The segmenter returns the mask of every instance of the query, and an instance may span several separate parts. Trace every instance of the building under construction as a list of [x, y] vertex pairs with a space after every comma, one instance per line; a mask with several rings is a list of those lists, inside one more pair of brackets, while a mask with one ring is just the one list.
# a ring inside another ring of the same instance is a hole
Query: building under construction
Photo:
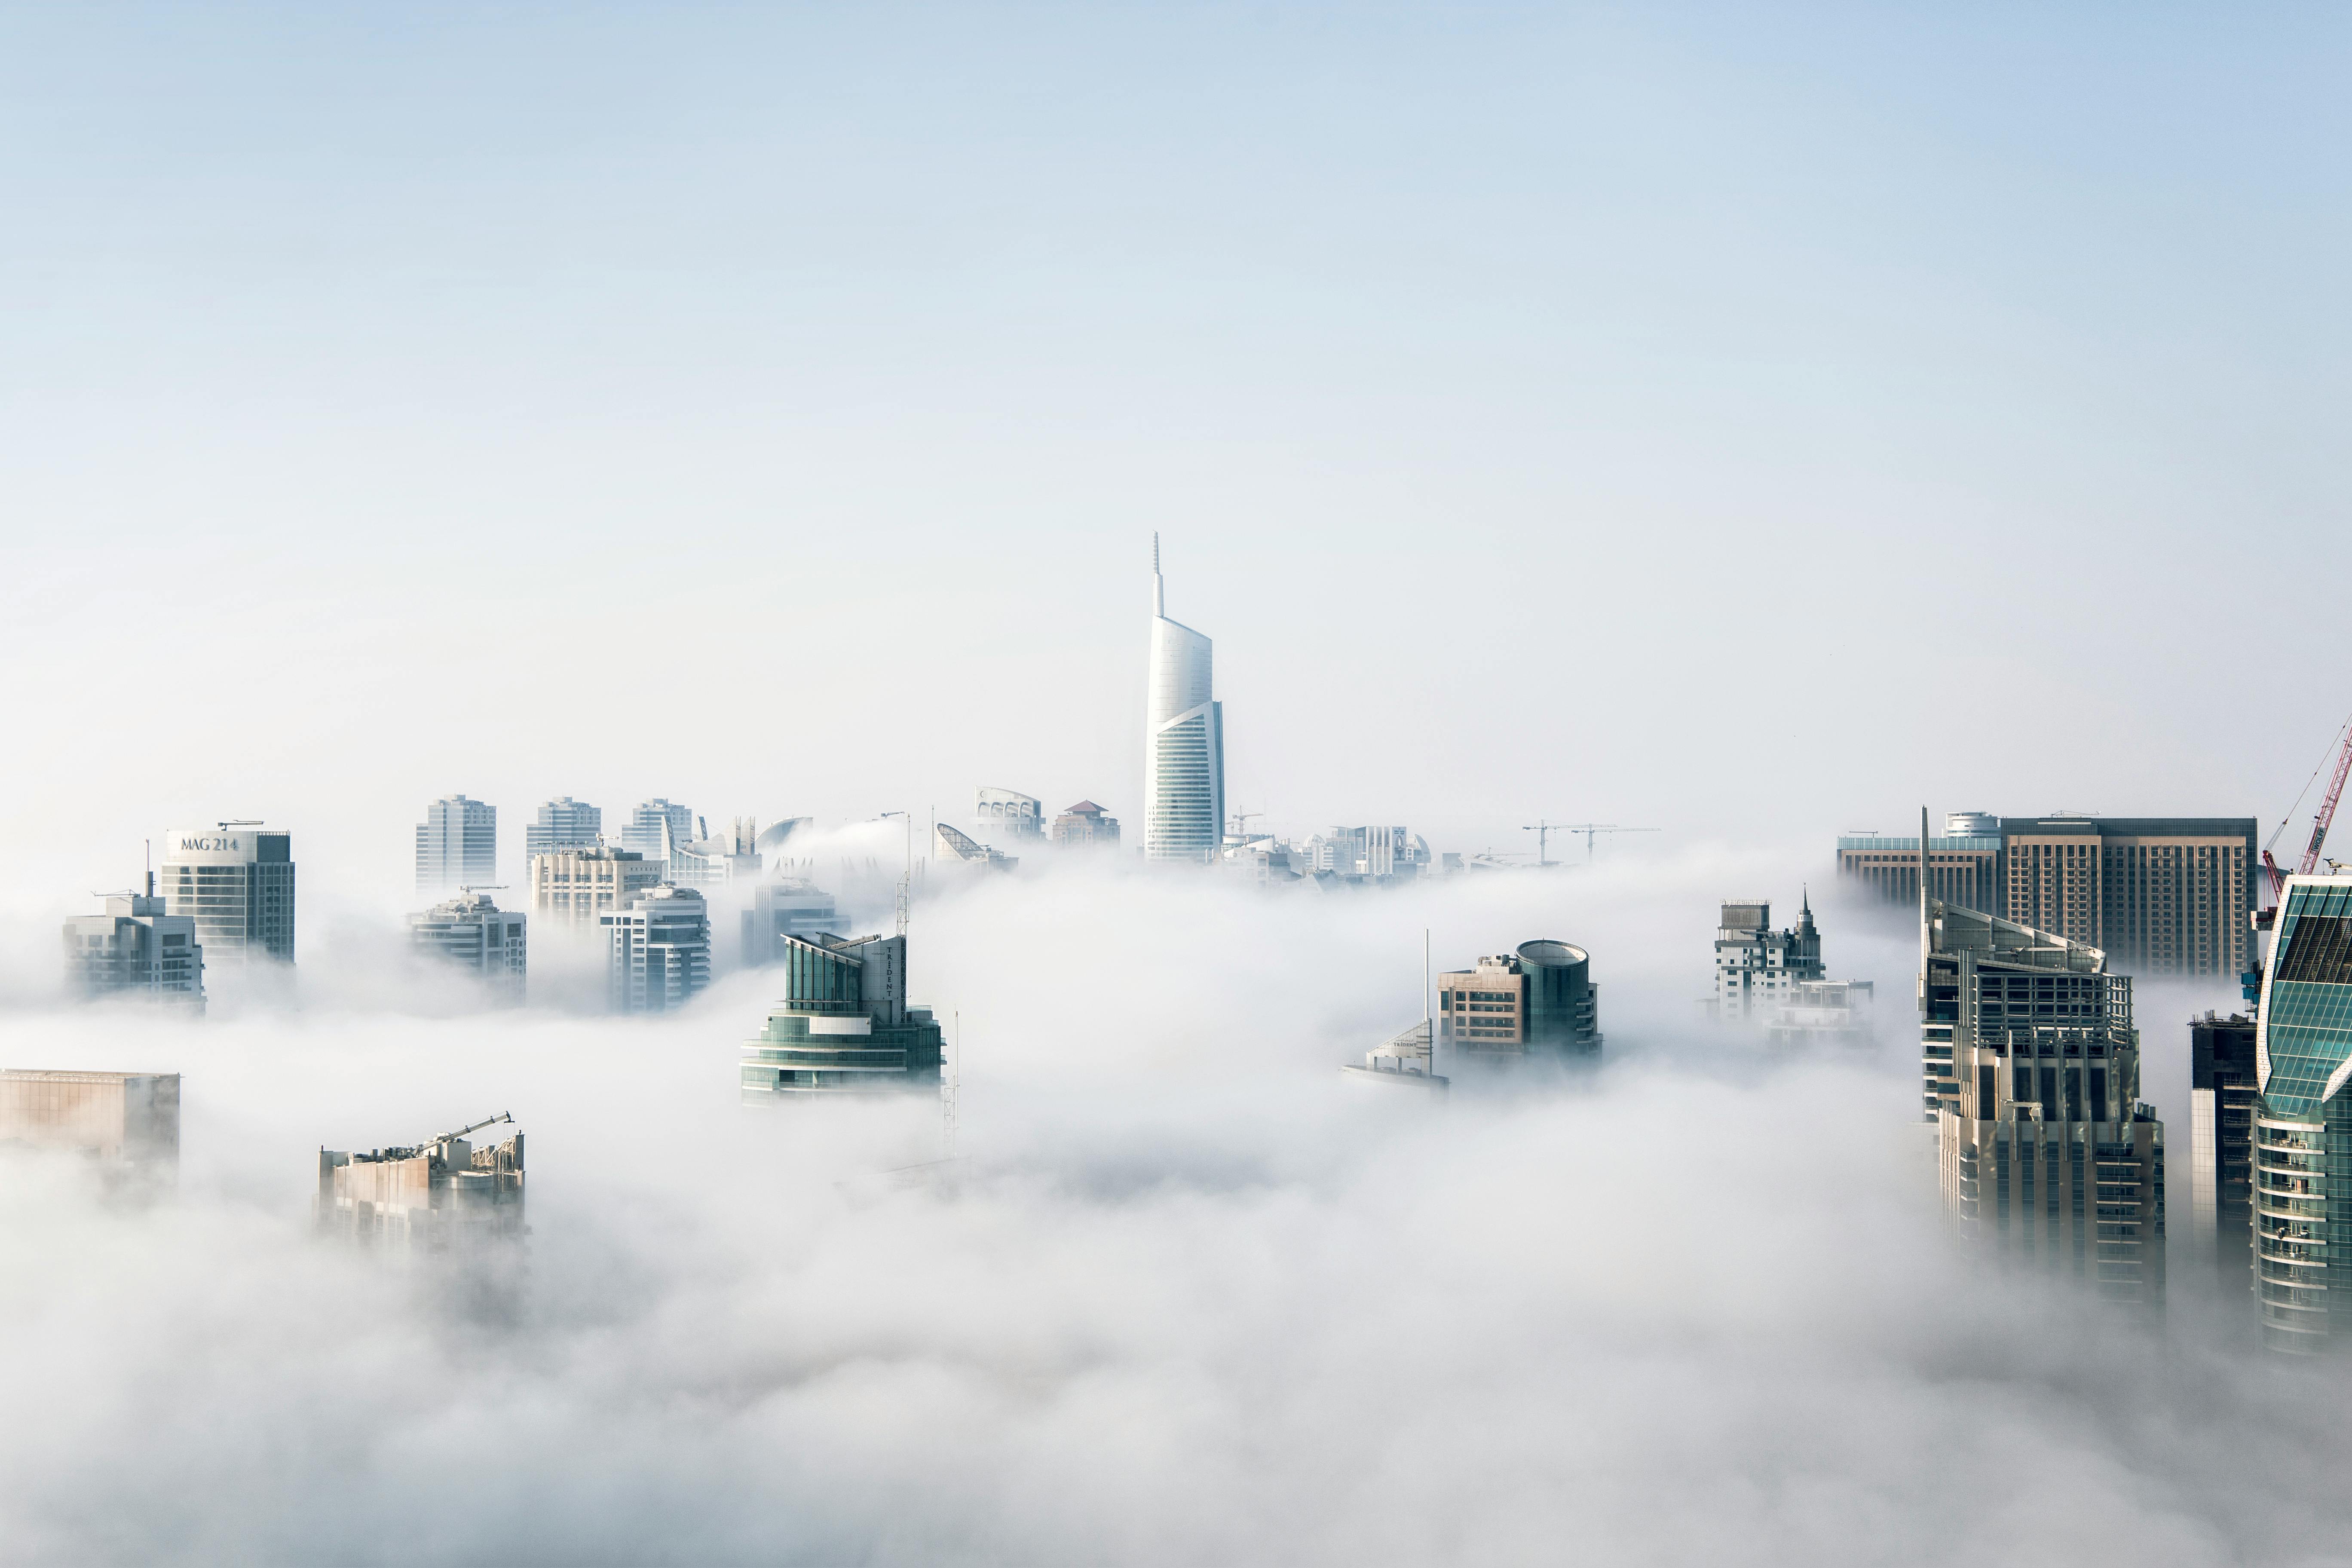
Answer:
[[518, 1131], [499, 1144], [477, 1148], [467, 1135], [513, 1118], [503, 1114], [412, 1146], [397, 1146], [360, 1152], [319, 1151], [318, 1220], [322, 1230], [402, 1253], [446, 1253], [524, 1236], [524, 1135]]

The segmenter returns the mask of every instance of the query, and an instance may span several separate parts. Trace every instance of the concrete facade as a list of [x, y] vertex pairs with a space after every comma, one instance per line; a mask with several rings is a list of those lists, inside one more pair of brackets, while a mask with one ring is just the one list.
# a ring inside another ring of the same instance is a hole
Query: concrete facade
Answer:
[[662, 883], [664, 862], [647, 860], [635, 851], [597, 847], [534, 856], [531, 861], [530, 911], [544, 928], [596, 931], [601, 915], [632, 902], [639, 894]]
[[679, 1009], [708, 986], [710, 975], [710, 931], [705, 901], [697, 890], [663, 885], [637, 895], [625, 909], [608, 910], [598, 918], [608, 941], [608, 1003], [617, 1013], [662, 1013]]
[[290, 836], [251, 823], [225, 823], [213, 827], [173, 829], [166, 833], [158, 878], [168, 914], [193, 919], [195, 937], [211, 964], [263, 958], [291, 963], [295, 955], [295, 866], [290, 855]]
[[161, 1179], [171, 1179], [179, 1158], [181, 1075], [9, 1068], [0, 1071], [0, 1144], [72, 1152], [119, 1169]]
[[1937, 1127], [1939, 1181], [1948, 1217], [1961, 1240], [2007, 1262], [2065, 1273], [2092, 1284], [2104, 1299], [2154, 1307], [2164, 1301], [2166, 1225], [2163, 1126], [2152, 1107], [2139, 1101], [2139, 1038], [2132, 1020], [2131, 979], [2107, 973], [2105, 953], [2087, 944], [1931, 899], [1922, 909], [1921, 1008], [1927, 1115]]
[[411, 1146], [394, 1146], [359, 1153], [320, 1150], [316, 1214], [321, 1230], [405, 1256], [462, 1252], [491, 1243], [519, 1240], [524, 1234], [524, 1135], [519, 1131], [495, 1146], [476, 1147], [466, 1135], [510, 1118], [502, 1116]]
[[412, 942], [417, 950], [441, 962], [454, 964], [487, 982], [496, 994], [519, 1003], [524, 996], [527, 982], [528, 952], [527, 917], [520, 912], [501, 910], [487, 894], [468, 892], [409, 917]]
[[137, 995], [183, 1004], [201, 1013], [204, 1005], [204, 960], [193, 917], [166, 913], [164, 900], [154, 893], [152, 874], [144, 894], [125, 893], [107, 896], [104, 913], [69, 919], [63, 927], [68, 988], [83, 996]]

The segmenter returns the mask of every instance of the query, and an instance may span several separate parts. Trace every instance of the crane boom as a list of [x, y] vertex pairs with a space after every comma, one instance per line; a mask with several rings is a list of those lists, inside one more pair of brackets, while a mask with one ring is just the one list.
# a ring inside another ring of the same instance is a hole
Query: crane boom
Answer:
[[2352, 773], [2352, 728], [2347, 728], [2347, 736], [2326, 794], [2314, 822], [2313, 833], [2301, 861], [2298, 874], [2309, 875], [2316, 868], [2322, 848], [2347, 783], [2347, 774]]

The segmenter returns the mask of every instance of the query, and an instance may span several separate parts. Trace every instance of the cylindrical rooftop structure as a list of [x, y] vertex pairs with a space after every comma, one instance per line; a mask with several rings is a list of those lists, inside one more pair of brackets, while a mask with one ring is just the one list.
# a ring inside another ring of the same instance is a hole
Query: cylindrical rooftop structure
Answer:
[[1567, 1055], [1596, 1054], [1601, 1042], [1597, 1025], [1597, 994], [1590, 976], [1590, 954], [1583, 949], [1559, 941], [1540, 939], [1521, 943], [1516, 952], [1528, 981], [1528, 1045], [1531, 1051], [1547, 1050]]

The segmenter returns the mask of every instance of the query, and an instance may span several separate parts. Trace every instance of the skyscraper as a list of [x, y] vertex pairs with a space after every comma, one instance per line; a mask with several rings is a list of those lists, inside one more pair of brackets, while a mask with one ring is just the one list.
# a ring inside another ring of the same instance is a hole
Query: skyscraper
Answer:
[[1948, 1215], [1959, 1238], [2015, 1261], [2063, 1271], [2095, 1284], [2102, 1298], [2151, 1305], [2162, 1303], [2165, 1277], [2164, 1130], [2152, 1107], [2138, 1102], [2139, 1062], [2129, 977], [2107, 973], [2105, 952], [2085, 943], [1937, 900], [1922, 898], [1920, 990], [1927, 1117], [1937, 1125], [1939, 1181]]
[[526, 855], [531, 857], [568, 848], [594, 847], [601, 840], [601, 809], [577, 801], [567, 795], [546, 802], [538, 809], [536, 820], [526, 828]]
[[294, 960], [296, 868], [290, 858], [290, 836], [253, 823], [225, 822], [213, 828], [177, 829], [167, 832], [160, 878], [167, 912], [194, 919], [195, 937], [212, 964], [257, 956], [290, 963]]
[[[1988, 814], [1961, 812], [1948, 819], [1948, 828], [1967, 830], [1930, 841], [1929, 896], [2101, 948], [2116, 966], [2137, 974], [2237, 975], [2251, 967], [2249, 915], [2256, 906], [2260, 865], [2253, 818], [2103, 818], [2084, 816], [1998, 819], [1998, 833], [1987, 833]], [[1874, 888], [1890, 901], [1912, 905], [1918, 897], [1920, 860], [1918, 839], [1853, 836], [1838, 839], [1839, 869]]]
[[443, 962], [454, 963], [488, 983], [493, 993], [513, 1001], [521, 1000], [527, 981], [527, 918], [522, 912], [500, 910], [492, 900], [482, 892], [467, 892], [409, 917], [414, 947]]
[[598, 918], [608, 940], [608, 995], [612, 1011], [626, 1013], [656, 1013], [677, 1010], [708, 985], [709, 978], [710, 934], [704, 899], [693, 889], [663, 885], [640, 893], [625, 908], [611, 909]]
[[691, 809], [659, 797], [640, 803], [631, 814], [621, 833], [622, 847], [634, 850], [653, 862], [667, 859], [672, 844], [683, 847], [697, 838]]
[[2239, 1015], [2221, 1019], [2210, 1012], [2191, 1023], [2190, 1100], [2192, 1149], [2191, 1236], [2193, 1253], [2200, 1268], [2209, 1262], [2224, 1289], [2243, 1292], [2252, 1288], [2253, 1125], [2258, 1097], [2254, 1020]]
[[1603, 1043], [1597, 1018], [1597, 988], [1590, 981], [1590, 955], [1582, 949], [1558, 941], [1538, 940], [1521, 943], [1514, 953], [1482, 957], [1475, 969], [1439, 974], [1438, 1021], [1449, 1064], [1497, 1066], [1538, 1059], [1558, 1062], [1597, 1058]]
[[1731, 901], [1722, 904], [1715, 946], [1716, 986], [1708, 1009], [1717, 1020], [1741, 1022], [1764, 1016], [1789, 1000], [1797, 983], [1824, 979], [1819, 934], [1812, 919], [1808, 894], [1803, 900], [1798, 926], [1776, 932], [1771, 927], [1769, 901]]
[[530, 861], [532, 910], [547, 926], [579, 931], [593, 929], [603, 912], [627, 906], [638, 894], [662, 883], [664, 862], [647, 859], [635, 851], [592, 847], [554, 851], [534, 856]]
[[0, 1142], [66, 1150], [103, 1163], [110, 1184], [121, 1176], [165, 1184], [175, 1178], [179, 1155], [181, 1075], [11, 1068], [0, 1071]]
[[1213, 699], [1212, 639], [1167, 617], [1157, 534], [1153, 546], [1153, 620], [1148, 687], [1144, 854], [1147, 860], [1211, 862], [1222, 844], [1224, 796], [1222, 704]]
[[908, 1005], [905, 936], [850, 938], [821, 934], [812, 939], [783, 937], [786, 999], [772, 1010], [761, 1036], [741, 1047], [741, 1097], [747, 1104], [845, 1095], [940, 1089], [943, 1036], [929, 1008]]
[[187, 1003], [201, 1012], [204, 1004], [202, 952], [192, 917], [166, 914], [164, 900], [154, 894], [153, 876], [147, 876], [147, 892], [108, 895], [104, 913], [68, 920], [64, 931], [68, 986], [85, 995], [140, 994]]
[[2253, 1189], [2256, 1270], [2263, 1338], [2270, 1349], [2307, 1354], [2352, 1345], [2352, 1096], [2345, 1088], [2352, 1074], [2352, 876], [2290, 876], [2275, 914], [2273, 944], [2261, 990], [2254, 1046], [2260, 1093], [2254, 1106]]
[[415, 830], [415, 870], [417, 892], [436, 898], [467, 886], [489, 886], [497, 883], [496, 807], [458, 795], [435, 801]]

